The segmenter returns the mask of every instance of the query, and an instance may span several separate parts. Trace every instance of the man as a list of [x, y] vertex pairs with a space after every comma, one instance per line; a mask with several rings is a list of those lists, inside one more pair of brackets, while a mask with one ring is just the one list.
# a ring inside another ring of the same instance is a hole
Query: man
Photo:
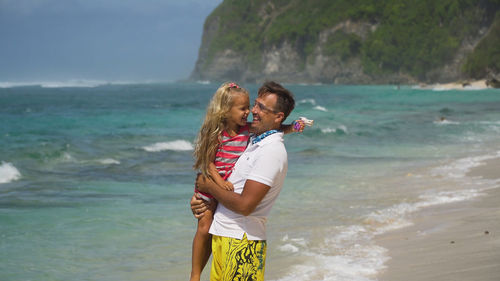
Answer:
[[[234, 192], [221, 189], [211, 180], [201, 176], [197, 178], [196, 185], [199, 190], [207, 192], [213, 195], [219, 201], [209, 233], [212, 235], [212, 249], [213, 259], [211, 273], [211, 280], [264, 280], [264, 275], [266, 251], [266, 221], [269, 213], [282, 188], [287, 170], [287, 153], [283, 143], [283, 133], [278, 130], [283, 122], [293, 109], [295, 104], [293, 96], [290, 92], [279, 84], [274, 82], [265, 82], [260, 89], [252, 111], [253, 119], [251, 125], [251, 131], [255, 134], [251, 139], [245, 151], [239, 158], [229, 179], [234, 187]], [[200, 216], [206, 207], [201, 201], [193, 197], [191, 207], [195, 216]]]

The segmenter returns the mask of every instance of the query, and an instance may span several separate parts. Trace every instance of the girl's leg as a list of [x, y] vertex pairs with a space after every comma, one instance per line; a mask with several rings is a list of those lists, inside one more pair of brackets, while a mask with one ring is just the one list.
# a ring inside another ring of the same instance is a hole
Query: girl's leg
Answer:
[[208, 232], [213, 219], [213, 211], [209, 209], [202, 218], [198, 219], [198, 225], [197, 230], [195, 236], [193, 240], [192, 251], [192, 262], [191, 281], [199, 281], [201, 276], [202, 271], [209, 259], [211, 252], [211, 236]]

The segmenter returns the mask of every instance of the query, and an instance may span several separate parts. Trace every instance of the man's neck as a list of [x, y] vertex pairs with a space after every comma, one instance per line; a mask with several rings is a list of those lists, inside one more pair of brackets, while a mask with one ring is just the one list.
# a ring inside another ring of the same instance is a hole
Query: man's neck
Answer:
[[279, 131], [275, 129], [271, 129], [259, 135], [255, 136], [252, 140], [252, 144], [255, 144], [261, 141], [269, 136], [279, 132]]

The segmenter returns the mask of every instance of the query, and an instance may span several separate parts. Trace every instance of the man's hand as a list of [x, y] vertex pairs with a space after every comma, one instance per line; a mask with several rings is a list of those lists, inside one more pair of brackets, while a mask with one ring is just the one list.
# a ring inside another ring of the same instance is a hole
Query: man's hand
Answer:
[[200, 218], [204, 216], [206, 210], [210, 209], [214, 210], [216, 205], [213, 199], [209, 202], [205, 201], [198, 197], [196, 193], [192, 196], [190, 203], [191, 209], [193, 214], [195, 218]]
[[195, 185], [196, 189], [202, 192], [209, 193], [211, 193], [210, 192], [207, 186], [210, 180], [211, 179], [208, 179], [200, 173], [198, 173], [197, 176], [195, 183]]

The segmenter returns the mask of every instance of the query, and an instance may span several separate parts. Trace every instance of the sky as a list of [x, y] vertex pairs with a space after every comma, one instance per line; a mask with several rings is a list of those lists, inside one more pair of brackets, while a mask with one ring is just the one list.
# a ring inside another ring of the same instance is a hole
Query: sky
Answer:
[[223, 0], [0, 0], [0, 82], [64, 81], [73, 80], [84, 80], [149, 82], [167, 82], [188, 78], [194, 68], [198, 55], [205, 19]]

